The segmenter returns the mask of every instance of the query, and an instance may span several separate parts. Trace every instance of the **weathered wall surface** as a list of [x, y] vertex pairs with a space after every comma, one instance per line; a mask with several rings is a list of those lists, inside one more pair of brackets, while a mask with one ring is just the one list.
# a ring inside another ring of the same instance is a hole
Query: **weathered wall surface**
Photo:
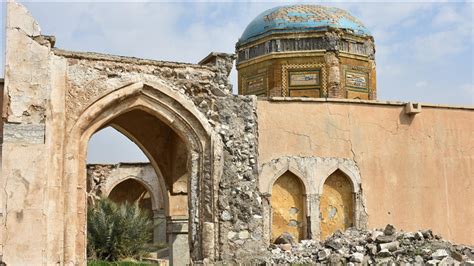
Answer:
[[[5, 83], [2, 118], [4, 123], [2, 154], [7, 156], [2, 156], [2, 175], [0, 181], [2, 189], [1, 211], [2, 217], [0, 255], [12, 265], [17, 265], [54, 263], [60, 260], [61, 254], [62, 235], [52, 232], [62, 227], [61, 168], [58, 163], [61, 159], [60, 152], [52, 153], [61, 137], [61, 132], [54, 129], [62, 122], [61, 97], [57, 95], [57, 86], [65, 78], [60, 73], [61, 60], [50, 56], [50, 43], [47, 37], [40, 35], [40, 28], [24, 7], [15, 3], [8, 3], [7, 11]], [[54, 115], [55, 121], [51, 119]]]
[[415, 230], [419, 228], [431, 228], [447, 239], [460, 243], [473, 244], [474, 232], [467, 227], [474, 218], [474, 187], [472, 186], [474, 174], [473, 164], [474, 154], [474, 109], [431, 107], [424, 106], [423, 111], [415, 116], [405, 115], [404, 104], [378, 104], [366, 102], [319, 100], [275, 100], [274, 101], [258, 100], [259, 166], [282, 156], [311, 156], [349, 158], [356, 162], [360, 172], [363, 193], [369, 218], [369, 227], [382, 227], [389, 222], [404, 230]]
[[[1, 151], [3, 144], [3, 127], [4, 127], [3, 123], [3, 119], [2, 118], [2, 122], [0, 126], [0, 169], [1, 167], [2, 154]], [[2, 78], [0, 78], [0, 107], [1, 105], [3, 109], [3, 102], [4, 84], [4, 79]], [[0, 176], [1, 174], [1, 169], [0, 171]], [[0, 202], [2, 202], [1, 200], [0, 198]]]
[[[48, 37], [40, 35], [36, 22], [20, 4], [10, 3], [8, 16], [5, 96], [4, 112], [5, 126], [3, 152], [9, 156], [3, 158], [1, 185], [3, 189], [2, 202], [1, 260], [13, 265], [69, 263], [81, 263], [84, 253], [85, 217], [85, 169], [75, 169], [76, 162], [85, 161], [85, 153], [76, 146], [70, 148], [71, 131], [85, 110], [101, 99], [131, 84], [147, 84], [146, 91], [162, 97], [159, 88], [166, 87], [167, 93], [175, 96], [174, 111], [203, 122], [208, 134], [219, 138], [212, 142], [211, 154], [196, 154], [197, 150], [190, 150], [192, 161], [203, 155], [203, 165], [201, 179], [190, 185], [188, 194], [178, 193], [185, 200], [190, 202], [190, 217], [183, 217], [182, 223], [200, 225], [204, 230], [189, 232], [194, 247], [202, 245], [202, 256], [208, 259], [229, 259], [249, 257], [263, 249], [261, 233], [261, 203], [257, 185], [257, 154], [255, 97], [242, 97], [229, 95], [231, 88], [227, 77], [232, 66], [232, 55], [213, 54], [202, 65], [156, 61], [88, 53], [70, 52], [51, 48], [52, 43]], [[89, 139], [76, 137], [73, 141], [86, 145]], [[113, 117], [112, 112], [108, 109], [100, 115]], [[217, 166], [213, 169], [205, 166], [213, 163]], [[93, 122], [96, 116], [85, 118]], [[201, 241], [201, 236], [213, 241]], [[199, 259], [201, 255], [195, 252], [194, 257]], [[89, 130], [85, 124], [80, 130]], [[186, 243], [189, 236], [183, 235]], [[202, 203], [198, 209], [196, 202]], [[33, 230], [36, 235], [31, 239]]]
[[[228, 81], [218, 73], [231, 70], [225, 60], [219, 65], [200, 66], [196, 65], [140, 60], [95, 54], [77, 53], [55, 50], [55, 54], [66, 57], [68, 63], [67, 74], [68, 82], [66, 104], [68, 127], [73, 124], [77, 116], [91, 103], [125, 84], [140, 80], [145, 82], [158, 83], [165, 83], [191, 101], [221, 139], [224, 147], [223, 162], [223, 173], [216, 192], [219, 198], [216, 209], [205, 208], [204, 211], [216, 217], [220, 235], [216, 235], [216, 245], [210, 249], [217, 249], [221, 259], [229, 260], [236, 257], [243, 259], [265, 248], [262, 244], [262, 218], [260, 197], [257, 188], [257, 174], [256, 101], [255, 97], [234, 96], [225, 94], [230, 91]], [[120, 125], [119, 120], [114, 120], [110, 123]]]
[[258, 190], [257, 163], [257, 155], [256, 96], [230, 96], [225, 98], [219, 98], [217, 102], [218, 123], [215, 129], [221, 136], [224, 144], [224, 163], [222, 179], [220, 180], [218, 192], [219, 196], [217, 213], [218, 212], [220, 231], [219, 241], [220, 251], [220, 260], [230, 260], [245, 261], [253, 258], [254, 255], [266, 250], [266, 246], [263, 241], [263, 226], [262, 199]]

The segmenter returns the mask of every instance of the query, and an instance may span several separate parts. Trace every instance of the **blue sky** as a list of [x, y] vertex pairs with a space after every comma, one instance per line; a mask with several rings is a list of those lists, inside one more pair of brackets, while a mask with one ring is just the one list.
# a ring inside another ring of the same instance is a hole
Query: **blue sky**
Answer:
[[[235, 43], [251, 20], [266, 9], [276, 6], [299, 2], [176, 2], [94, 3], [55, 3], [23, 2], [38, 21], [44, 34], [57, 36], [56, 46], [68, 50], [89, 51], [172, 61], [197, 62], [211, 51], [234, 52]], [[345, 9], [361, 20], [372, 33], [376, 44], [377, 81], [378, 99], [383, 100], [396, 100], [461, 105], [474, 105], [474, 62], [473, 3], [463, 2], [408, 2], [388, 3], [324, 2], [319, 4], [335, 6]], [[104, 145], [113, 145], [105, 142], [119, 139], [112, 132], [99, 132], [91, 141], [90, 161], [103, 161], [105, 157], [91, 158], [92, 154], [97, 154], [91, 147], [98, 145], [100, 151]], [[131, 160], [141, 160], [138, 155], [129, 156]], [[231, 78], [235, 85], [236, 77], [235, 70]], [[103, 140], [96, 142], [100, 135], [104, 135]], [[133, 154], [128, 147], [126, 154]], [[3, 74], [3, 64], [0, 70]], [[3, 62], [3, 53], [0, 62]]]

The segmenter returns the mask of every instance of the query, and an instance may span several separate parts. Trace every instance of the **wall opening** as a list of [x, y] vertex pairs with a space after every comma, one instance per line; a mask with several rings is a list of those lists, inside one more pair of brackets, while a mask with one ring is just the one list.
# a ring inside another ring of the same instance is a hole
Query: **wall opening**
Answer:
[[146, 211], [151, 219], [153, 216], [151, 196], [149, 191], [142, 184], [136, 180], [132, 179], [128, 179], [123, 181], [114, 187], [108, 196], [108, 198], [117, 203], [126, 203], [124, 202], [132, 203], [137, 202], [140, 208]]
[[116, 164], [126, 162], [149, 162], [149, 160], [140, 148], [131, 140], [111, 126], [108, 126], [96, 132], [90, 139], [88, 144], [87, 161], [88, 164]]
[[327, 178], [323, 186], [323, 191], [320, 199], [321, 225], [321, 239], [323, 240], [338, 230], [342, 231], [350, 227], [354, 226], [354, 201], [353, 186], [351, 181], [342, 171], [337, 170]]
[[271, 240], [272, 242], [282, 234], [286, 232], [291, 234], [297, 242], [306, 238], [305, 231], [306, 224], [305, 223], [305, 191], [304, 186], [298, 177], [289, 171], [287, 171], [274, 182], [272, 189], [271, 203], [272, 211]]
[[[111, 126], [137, 144], [147, 157], [155, 171], [161, 173], [161, 182], [165, 188], [164, 207], [165, 211], [170, 263], [177, 265], [184, 265], [207, 258], [213, 260], [217, 252], [216, 243], [217, 233], [213, 211], [217, 202], [214, 193], [215, 184], [222, 172], [221, 159], [212, 160], [213, 155], [222, 153], [222, 147], [214, 144], [218, 140], [211, 134], [206, 122], [199, 116], [199, 112], [183, 95], [160, 83], [154, 83], [156, 87], [137, 82], [115, 90], [99, 99], [82, 112], [66, 136], [64, 156], [64, 176], [66, 185], [64, 191], [65, 220], [64, 225], [64, 260], [71, 264], [86, 264], [86, 221], [87, 195], [86, 191], [87, 179], [86, 159], [88, 142], [93, 134], [103, 128]], [[204, 224], [207, 230], [204, 234]]]
[[[109, 199], [117, 203], [122, 204], [126, 202], [130, 204], [137, 203], [140, 208], [141, 209], [146, 212], [150, 220], [153, 220], [153, 211], [151, 195], [144, 185], [138, 181], [133, 179], [128, 179], [121, 182], [114, 187], [108, 196]], [[154, 242], [154, 232], [150, 232], [150, 242]], [[162, 232], [156, 232], [162, 234], [166, 234], [166, 231]], [[165, 244], [163, 243], [155, 243], [158, 244]]]
[[[150, 242], [155, 243], [154, 248], [157, 253], [154, 257], [188, 263], [190, 252], [188, 241], [188, 231], [184, 229], [178, 232], [168, 232], [167, 227], [172, 228], [175, 223], [174, 217], [179, 217], [180, 225], [188, 222], [188, 169], [189, 153], [183, 140], [172, 128], [157, 117], [141, 109], [132, 109], [110, 120], [90, 138], [88, 148], [93, 154], [87, 154], [89, 161], [93, 160], [95, 162], [93, 170], [108, 172], [98, 175], [100, 180], [94, 180], [94, 176], [89, 177], [87, 186], [89, 194], [102, 195], [118, 203], [128, 202], [133, 203], [137, 201], [139, 205], [148, 215], [153, 222], [155, 227], [150, 236]], [[158, 184], [152, 185], [145, 167], [150, 165], [154, 170], [154, 177], [159, 179]], [[143, 171], [136, 172], [133, 177], [122, 176], [133, 169], [142, 167]], [[113, 180], [120, 180], [111, 187], [106, 189]], [[163, 198], [159, 203], [155, 198]], [[100, 165], [98, 161], [108, 163]], [[183, 225], [178, 228], [188, 228]], [[115, 138], [115, 142], [110, 140]], [[149, 162], [144, 162], [144, 158]], [[179, 237], [174, 236], [179, 233]]]

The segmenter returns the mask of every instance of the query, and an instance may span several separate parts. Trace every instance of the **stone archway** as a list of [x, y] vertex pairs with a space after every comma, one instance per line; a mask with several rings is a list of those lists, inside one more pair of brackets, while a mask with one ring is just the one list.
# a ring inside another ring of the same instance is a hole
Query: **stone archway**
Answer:
[[[175, 225], [171, 219], [171, 236], [183, 239], [181, 231], [174, 233], [173, 228], [187, 229], [188, 234], [183, 237], [189, 240], [189, 253], [192, 261], [200, 261], [205, 258], [213, 259], [215, 255], [215, 218], [212, 211], [215, 205], [214, 190], [221, 164], [214, 162], [213, 156], [222, 152], [217, 150], [222, 145], [213, 145], [218, 139], [213, 134], [204, 118], [189, 100], [177, 92], [161, 84], [145, 85], [141, 83], [135, 83], [116, 90], [102, 97], [88, 107], [80, 116], [68, 133], [66, 141], [64, 173], [65, 179], [65, 227], [64, 252], [66, 264], [85, 264], [86, 256], [85, 252], [86, 244], [86, 172], [85, 161], [87, 149], [87, 143], [92, 134], [109, 123], [114, 119], [132, 110], [140, 110], [155, 117], [164, 123], [183, 140], [187, 153], [187, 185], [188, 189], [187, 204], [189, 208], [186, 219], [182, 219]], [[207, 231], [203, 234], [203, 226]]]
[[146, 212], [151, 221], [153, 221], [153, 230], [151, 231], [150, 240], [153, 243], [162, 245], [166, 243], [166, 220], [163, 211], [159, 207], [162, 203], [157, 202], [157, 193], [158, 187], [150, 187], [144, 182], [143, 178], [133, 176], [129, 176], [124, 178], [120, 178], [113, 186], [108, 193], [105, 193], [104, 196], [117, 203], [122, 204], [126, 202], [131, 203], [137, 202], [139, 207]]
[[151, 219], [153, 216], [153, 212], [152, 191], [136, 178], [128, 178], [115, 185], [107, 196], [111, 200], [118, 203], [124, 203], [126, 202], [130, 204], [137, 202], [139, 207], [147, 212], [148, 215]]

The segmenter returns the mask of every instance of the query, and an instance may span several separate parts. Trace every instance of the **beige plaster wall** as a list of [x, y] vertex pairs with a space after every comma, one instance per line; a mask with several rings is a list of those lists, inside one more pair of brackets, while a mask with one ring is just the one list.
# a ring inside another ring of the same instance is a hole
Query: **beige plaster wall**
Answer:
[[285, 156], [307, 156], [353, 158], [360, 170], [363, 193], [369, 217], [369, 227], [382, 227], [388, 223], [393, 223], [398, 229], [409, 230], [429, 228], [446, 238], [459, 243], [474, 244], [474, 231], [469, 226], [474, 219], [474, 173], [473, 169], [474, 149], [474, 109], [435, 107], [423, 107], [422, 112], [413, 117], [405, 114], [404, 105], [400, 103], [388, 104], [351, 101], [317, 100], [291, 100], [275, 99], [270, 101], [262, 100], [258, 101], [259, 152], [259, 166], [274, 159]]
[[7, 156], [2, 156], [2, 170], [0, 182], [2, 188], [1, 199], [2, 226], [0, 230], [0, 259], [10, 265], [45, 265], [54, 264], [61, 260], [63, 233], [54, 233], [63, 226], [61, 163], [61, 148], [62, 131], [57, 129], [63, 127], [64, 99], [59, 92], [64, 86], [64, 67], [62, 59], [50, 55], [50, 45], [40, 34], [40, 28], [24, 7], [14, 2], [9, 2], [7, 6], [5, 66], [5, 80], [3, 96], [3, 137], [2, 154]]

